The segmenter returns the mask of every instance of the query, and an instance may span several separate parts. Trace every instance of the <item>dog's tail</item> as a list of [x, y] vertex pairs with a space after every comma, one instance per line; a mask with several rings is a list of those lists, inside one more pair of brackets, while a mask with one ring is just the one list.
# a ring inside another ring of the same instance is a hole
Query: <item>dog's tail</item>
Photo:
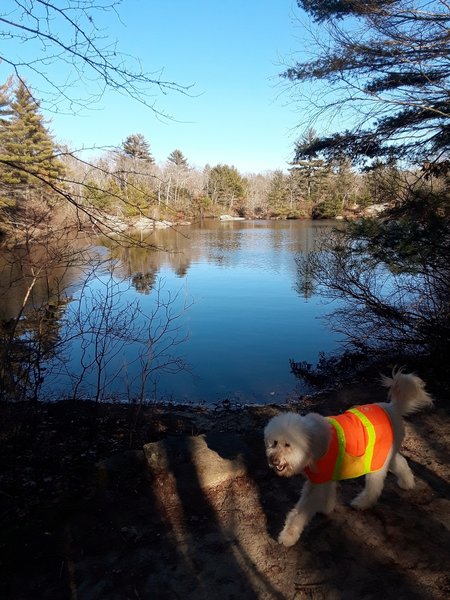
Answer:
[[413, 373], [406, 374], [400, 369], [394, 368], [392, 372], [392, 377], [382, 376], [382, 385], [388, 388], [388, 396], [391, 400], [391, 404], [399, 411], [401, 415], [407, 415], [418, 411], [425, 408], [433, 406], [433, 399], [425, 390], [425, 382]]

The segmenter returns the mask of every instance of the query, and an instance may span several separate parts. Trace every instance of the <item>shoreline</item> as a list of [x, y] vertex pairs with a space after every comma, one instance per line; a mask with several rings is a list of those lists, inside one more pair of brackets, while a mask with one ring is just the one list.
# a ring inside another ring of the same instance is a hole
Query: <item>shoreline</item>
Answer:
[[[407, 435], [404, 452], [411, 462], [418, 482], [416, 490], [400, 493], [391, 479], [379, 504], [373, 510], [358, 515], [345, 505], [358, 484], [356, 480], [342, 487], [343, 502], [332, 516], [315, 519], [299, 545], [283, 550], [275, 541], [285, 515], [299, 496], [300, 478], [284, 481], [271, 475], [265, 461], [262, 433], [267, 421], [282, 408], [278, 404], [250, 406], [137, 405], [64, 400], [52, 403], [0, 403], [0, 572], [0, 596], [16, 599], [122, 600], [129, 597], [169, 600], [188, 594], [191, 599], [206, 600], [211, 585], [220, 600], [238, 597], [244, 600], [290, 598], [306, 582], [325, 581], [307, 588], [314, 600], [344, 597], [373, 600], [374, 596], [365, 591], [375, 578], [386, 600], [427, 596], [436, 600], [442, 596], [447, 567], [443, 525], [437, 525], [448, 512], [448, 462], [444, 457], [443, 443], [450, 437], [450, 422], [444, 396], [436, 401], [436, 410], [406, 419]], [[248, 472], [209, 489], [198, 489], [189, 456], [189, 441], [201, 436], [214, 441], [236, 441], [251, 452]], [[331, 414], [352, 404], [384, 400], [386, 395], [376, 378], [368, 376], [353, 384], [299, 399], [290, 409]], [[175, 478], [162, 466], [155, 474], [145, 466], [144, 445], [166, 443], [178, 452], [170, 458]], [[393, 588], [387, 584], [396, 573], [402, 575]], [[350, 527], [356, 539], [341, 536]], [[320, 565], [326, 554], [326, 578]], [[380, 557], [373, 548], [384, 548]], [[408, 584], [414, 574], [414, 587]]]

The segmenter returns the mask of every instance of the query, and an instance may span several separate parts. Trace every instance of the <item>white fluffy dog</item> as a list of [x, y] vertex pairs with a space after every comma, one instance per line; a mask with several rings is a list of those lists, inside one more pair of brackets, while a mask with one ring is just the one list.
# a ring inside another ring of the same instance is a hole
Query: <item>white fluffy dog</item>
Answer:
[[355, 508], [363, 510], [373, 505], [378, 499], [382, 492], [388, 470], [396, 474], [398, 485], [404, 489], [413, 489], [414, 477], [406, 460], [399, 452], [405, 432], [402, 416], [433, 405], [433, 400], [424, 388], [425, 384], [418, 376], [394, 370], [391, 378], [383, 376], [382, 384], [389, 389], [388, 395], [390, 402], [360, 406], [335, 417], [326, 417], [313, 413], [302, 416], [291, 412], [278, 415], [269, 420], [264, 432], [266, 453], [269, 465], [279, 476], [288, 477], [302, 473], [307, 479], [298, 502], [287, 516], [284, 527], [277, 541], [286, 546], [291, 546], [297, 542], [305, 526], [316, 513], [329, 514], [335, 507], [337, 481], [366, 475], [364, 490], [350, 504]]

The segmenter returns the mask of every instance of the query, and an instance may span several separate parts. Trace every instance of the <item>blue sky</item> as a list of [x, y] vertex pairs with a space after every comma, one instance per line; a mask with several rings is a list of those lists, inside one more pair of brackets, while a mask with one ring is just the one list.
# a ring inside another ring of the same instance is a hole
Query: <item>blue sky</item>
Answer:
[[[294, 0], [233, 0], [226, 2], [166, 0], [155, 1], [123, 0], [119, 7], [120, 20], [112, 15], [101, 15], [102, 34], [118, 41], [118, 49], [122, 52], [139, 58], [144, 72], [162, 72], [162, 78], [184, 85], [192, 85], [189, 95], [175, 93], [155, 95], [156, 109], [171, 115], [174, 119], [158, 119], [152, 111], [124, 96], [107, 91], [98, 103], [77, 115], [46, 114], [51, 120], [49, 126], [57, 140], [69, 143], [72, 148], [119, 145], [131, 133], [142, 133], [149, 142], [151, 151], [157, 162], [163, 162], [174, 148], [181, 149], [191, 165], [201, 168], [206, 164], [214, 165], [220, 163], [234, 165], [243, 173], [287, 168], [287, 163], [292, 159], [294, 140], [304, 129], [296, 129], [302, 116], [294, 104], [279, 75], [288, 59], [301, 50], [307, 35], [297, 19], [302, 16]], [[14, 41], [3, 41], [3, 52], [25, 57], [32, 49], [16, 45]], [[49, 77], [61, 76], [64, 65], [54, 62], [47, 67]], [[9, 72], [6, 65], [0, 65], [0, 74], [2, 82]], [[25, 76], [33, 88], [34, 76], [29, 73]]]

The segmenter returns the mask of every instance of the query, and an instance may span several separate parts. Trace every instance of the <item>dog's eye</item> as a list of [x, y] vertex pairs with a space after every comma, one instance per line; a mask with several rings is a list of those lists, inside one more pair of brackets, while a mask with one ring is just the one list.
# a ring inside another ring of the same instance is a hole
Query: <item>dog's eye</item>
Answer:
[[277, 440], [274, 440], [272, 444], [272, 447], [275, 448], [277, 446], [278, 442]]
[[286, 447], [290, 447], [290, 443], [287, 443], [286, 441], [285, 446]]

